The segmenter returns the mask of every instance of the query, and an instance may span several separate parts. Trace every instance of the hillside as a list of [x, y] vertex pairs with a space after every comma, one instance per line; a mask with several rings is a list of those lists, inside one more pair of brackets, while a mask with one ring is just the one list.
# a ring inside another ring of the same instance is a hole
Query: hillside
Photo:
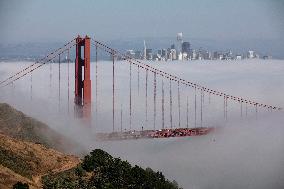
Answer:
[[43, 123], [27, 116], [23, 113], [4, 103], [0, 103], [0, 167], [1, 165], [0, 174], [0, 188], [10, 188], [18, 181], [29, 184], [31, 188], [39, 188], [40, 186], [41, 176], [49, 173], [50, 172], [58, 172], [75, 167], [79, 163], [79, 159], [73, 156], [69, 156], [60, 152], [69, 152], [77, 145], [53, 130]]
[[19, 181], [23, 183], [27, 183], [31, 189], [34, 189], [39, 188], [36, 183], [16, 173], [10, 169], [1, 165], [0, 166], [0, 188], [3, 189], [10, 189], [15, 183], [19, 182]]
[[35, 143], [39, 143], [49, 148], [53, 148], [62, 152], [70, 152], [75, 146], [78, 147], [78, 145], [73, 142], [65, 137], [59, 134], [50, 128], [45, 124], [32, 118], [27, 116], [21, 112], [15, 109], [9, 105], [5, 103], [0, 103], [0, 133], [7, 135], [16, 139], [22, 140]]
[[31, 183], [36, 186], [39, 183], [41, 176], [51, 172], [59, 172], [70, 169], [74, 167], [79, 163], [79, 159], [74, 156], [64, 154], [55, 150], [47, 148], [42, 145], [29, 142], [20, 141], [4, 135], [0, 133], [0, 164], [6, 168], [1, 169], [0, 174], [2, 179], [0, 179], [0, 186], [11, 186], [11, 184], [15, 184], [16, 180]]
[[67, 155], [54, 149], [58, 149], [62, 151], [66, 149], [66, 145], [70, 145], [70, 148], [74, 147], [71, 142], [51, 129], [46, 125], [34, 119], [29, 117], [13, 108], [7, 104], [0, 104], [0, 188], [6, 189], [11, 188], [18, 182], [28, 184], [30, 189], [47, 188], [45, 189], [56, 188], [121, 188], [140, 188], [175, 189], [179, 188], [177, 183], [167, 180], [161, 172], [156, 172], [149, 168], [144, 169], [136, 165], [132, 166], [126, 161], [124, 161], [119, 158], [113, 158], [110, 154], [99, 149], [94, 150], [82, 160], [72, 155]]

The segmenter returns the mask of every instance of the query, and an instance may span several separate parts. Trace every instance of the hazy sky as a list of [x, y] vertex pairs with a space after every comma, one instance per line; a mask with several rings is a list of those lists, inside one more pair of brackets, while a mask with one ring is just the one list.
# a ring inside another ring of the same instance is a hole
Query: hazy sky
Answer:
[[86, 0], [82, 1], [74, 0], [50, 0], [46, 1], [42, 0], [0, 0], [0, 43], [9, 42], [40, 42], [64, 40], [70, 39], [78, 34], [86, 34], [95, 35], [100, 39], [105, 40], [134, 37], [164, 37], [175, 36], [176, 33], [182, 31], [187, 38], [195, 38], [228, 40], [243, 39], [275, 39], [284, 40], [283, 34], [284, 32], [284, 0], [154, 0]]

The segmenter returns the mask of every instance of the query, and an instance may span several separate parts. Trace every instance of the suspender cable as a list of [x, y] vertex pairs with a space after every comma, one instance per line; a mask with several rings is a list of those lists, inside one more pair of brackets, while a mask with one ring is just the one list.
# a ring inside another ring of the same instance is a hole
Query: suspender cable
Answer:
[[67, 75], [68, 73], [67, 78], [68, 76], [67, 80], [68, 78], [68, 115], [69, 113], [70, 98], [70, 67], [69, 69], [70, 65], [70, 52], [68, 48], [67, 55], [67, 64], [68, 66], [67, 71], [68, 71]]
[[200, 127], [204, 126], [203, 125], [203, 88], [200, 92], [201, 99], [200, 104]]
[[241, 117], [243, 117], [243, 102], [242, 101], [240, 102], [241, 108], [240, 106], [241, 110]]
[[181, 123], [181, 113], [180, 98], [180, 83], [178, 80], [178, 115], [179, 121], [178, 119], [179, 123], [178, 121], [178, 126], [180, 129]]
[[145, 85], [145, 125], [147, 128], [148, 122], [148, 69], [146, 69]]
[[14, 86], [14, 82], [12, 82], [8, 85], [11, 86], [12, 95], [14, 96], [14, 91], [15, 87]]
[[49, 85], [50, 95], [51, 97], [52, 87], [52, 62], [50, 62], [49, 72], [50, 70], [49, 79]]
[[173, 123], [172, 108], [172, 102], [173, 104], [172, 99], [172, 79], [170, 79], [170, 127], [173, 128]]
[[31, 81], [30, 86], [30, 100], [32, 100], [33, 96], [32, 94], [33, 90], [32, 84], [33, 82], [33, 75], [31, 71], [31, 74], [30, 83]]
[[114, 110], [115, 112], [114, 108], [115, 110], [115, 77], [114, 73], [115, 73], [114, 56], [114, 50], [112, 53], [112, 63], [113, 61], [112, 66], [112, 77], [113, 75], [112, 82], [112, 116], [113, 132], [114, 132], [115, 128], [114, 130], [115, 115]]
[[202, 104], [204, 105], [205, 100], [205, 96], [204, 87], [202, 87]]
[[95, 106], [95, 112], [96, 120], [97, 122], [98, 112], [98, 47], [96, 42], [95, 49], [96, 49], [95, 52], [95, 85], [96, 83], [95, 90], [95, 100], [96, 98], [95, 103], [96, 103]]
[[189, 128], [189, 100], [187, 95], [187, 109], [186, 114], [187, 112], [186, 119], [187, 119], [186, 122], [187, 120], [186, 126], [187, 124], [187, 128]]
[[123, 113], [122, 104], [121, 104], [120, 117], [120, 131], [122, 132], [123, 131], [122, 126], [123, 121], [122, 116], [123, 118]]
[[156, 128], [156, 83], [157, 85], [156, 76], [156, 72], [154, 72], [154, 131]]
[[226, 112], [225, 111], [226, 118], [225, 116], [227, 122], [228, 115], [227, 117], [228, 111], [228, 98], [229, 97], [225, 96], [225, 106], [226, 104], [225, 108]]
[[162, 128], [164, 129], [165, 122], [164, 115], [164, 82], [162, 79]]
[[130, 63], [129, 66], [129, 125], [131, 131], [132, 125], [132, 63]]
[[195, 129], [197, 126], [197, 88], [195, 83], [195, 105], [194, 103], [195, 109], [195, 113], [194, 111], [195, 116], [194, 120], [195, 124]]
[[256, 121], [258, 118], [258, 104], [256, 102], [255, 107], [256, 117]]
[[224, 112], [224, 118], [226, 121], [226, 100], [224, 95], [224, 102], [223, 106]]
[[61, 94], [61, 54], [59, 54], [58, 70], [59, 71], [58, 76], [58, 83], [59, 81], [58, 86], [58, 98], [59, 102], [58, 103], [58, 108], [60, 112], [60, 108]]
[[140, 68], [139, 70], [140, 66], [138, 64], [137, 69], [137, 83], [138, 91], [138, 95], [139, 97], [140, 89]]

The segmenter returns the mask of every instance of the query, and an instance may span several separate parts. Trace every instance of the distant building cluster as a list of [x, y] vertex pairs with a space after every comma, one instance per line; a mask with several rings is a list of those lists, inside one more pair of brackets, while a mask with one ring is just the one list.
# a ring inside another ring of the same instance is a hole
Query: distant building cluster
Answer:
[[[145, 60], [160, 61], [186, 60], [233, 60], [252, 59], [256, 59], [261, 57], [254, 51], [250, 50], [245, 54], [234, 54], [231, 50], [224, 52], [218, 51], [212, 52], [201, 48], [197, 50], [191, 48], [190, 42], [183, 41], [183, 33], [177, 33], [176, 42], [169, 47], [171, 48], [165, 48], [154, 50], [146, 47], [146, 43], [144, 40], [144, 46], [143, 51], [135, 50], [127, 50], [126, 55], [132, 58], [137, 59]], [[262, 59], [272, 59], [272, 56], [263, 56]]]

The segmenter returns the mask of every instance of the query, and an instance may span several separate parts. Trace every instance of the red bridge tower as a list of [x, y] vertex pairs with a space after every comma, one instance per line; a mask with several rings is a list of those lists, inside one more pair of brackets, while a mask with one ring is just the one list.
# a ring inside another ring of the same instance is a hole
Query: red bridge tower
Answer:
[[90, 39], [87, 35], [85, 38], [81, 38], [79, 35], [76, 39], [76, 50], [75, 71], [75, 100], [74, 98], [75, 104], [75, 113], [76, 113], [78, 117], [86, 118], [90, 120], [91, 116], [91, 90], [90, 69]]

